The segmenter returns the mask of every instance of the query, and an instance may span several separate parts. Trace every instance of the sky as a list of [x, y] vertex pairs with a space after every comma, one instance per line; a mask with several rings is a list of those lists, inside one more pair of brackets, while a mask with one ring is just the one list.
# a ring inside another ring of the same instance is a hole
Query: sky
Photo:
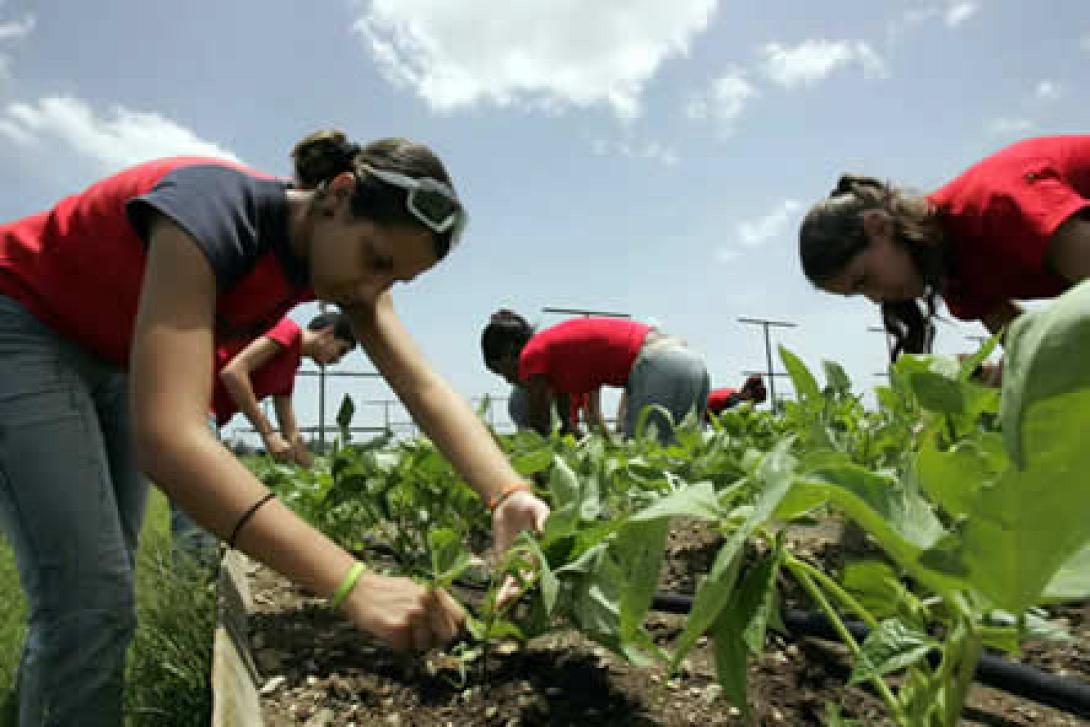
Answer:
[[[181, 153], [221, 154], [273, 174], [290, 175], [290, 147], [312, 130], [340, 127], [358, 142], [399, 135], [429, 144], [443, 158], [472, 216], [462, 245], [432, 271], [394, 293], [398, 310], [432, 364], [465, 396], [506, 396], [506, 384], [483, 369], [479, 331], [495, 308], [510, 307], [543, 326], [562, 320], [544, 306], [625, 312], [681, 337], [705, 356], [714, 386], [739, 385], [746, 370], [766, 368], [762, 330], [736, 321], [751, 316], [795, 323], [771, 335], [816, 368], [824, 358], [842, 363], [861, 392], [879, 385], [887, 354], [874, 305], [820, 293], [804, 279], [797, 259], [797, 225], [809, 205], [827, 194], [843, 171], [861, 172], [926, 192], [1007, 143], [1033, 135], [1086, 132], [1090, 119], [1090, 5], [1083, 0], [955, 0], [718, 2], [714, 0], [334, 0], [305, 3], [280, 0], [113, 0], [109, 3], [0, 0], [0, 219], [12, 219], [42, 209], [100, 177], [145, 159]], [[339, 379], [329, 385], [329, 420], [346, 390], [357, 400], [356, 424], [379, 424], [389, 389], [378, 379]], [[982, 326], [941, 322], [936, 350], [952, 353], [973, 349]], [[316, 381], [307, 377], [297, 387], [297, 411], [303, 424], [317, 423]], [[341, 370], [373, 370], [358, 351]], [[317, 310], [305, 305], [291, 315], [305, 323]], [[791, 392], [787, 380], [776, 380], [778, 394]]]

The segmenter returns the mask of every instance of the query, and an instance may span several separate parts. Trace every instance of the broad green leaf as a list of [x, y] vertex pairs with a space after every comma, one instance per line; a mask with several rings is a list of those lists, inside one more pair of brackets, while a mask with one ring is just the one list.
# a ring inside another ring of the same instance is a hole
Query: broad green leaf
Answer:
[[851, 382], [847, 374], [841, 365], [832, 361], [826, 360], [822, 362], [824, 368], [827, 387], [835, 393], [839, 395], [845, 395], [850, 393], [851, 389]]
[[539, 571], [539, 584], [547, 616], [551, 616], [555, 608], [558, 595], [559, 585], [557, 578], [551, 569], [547, 559], [536, 539], [529, 532], [522, 532], [519, 537], [518, 542], [527, 548], [537, 560]]
[[747, 665], [748, 653], [760, 654], [763, 649], [766, 631], [774, 610], [776, 581], [783, 555], [782, 547], [778, 545], [775, 552], [751, 567], [716, 620], [710, 632], [713, 639], [718, 681], [723, 688], [725, 696], [748, 716], [749, 712], [747, 693]]
[[1090, 447], [1086, 446], [1085, 433], [1090, 430], [1090, 388], [1035, 401], [1021, 419], [1025, 469], [1011, 466], [993, 485], [982, 489], [965, 522], [960, 542], [945, 546], [944, 552], [965, 570], [967, 580], [1003, 609], [1017, 614], [1037, 602], [1057, 571], [1090, 541]]
[[932, 437], [921, 447], [916, 460], [916, 473], [921, 489], [949, 514], [955, 517], [965, 516], [971, 510], [981, 488], [991, 484], [1009, 463], [1001, 437], [992, 433], [985, 433], [976, 438], [965, 440], [944, 451], [939, 449], [937, 441]]
[[449, 528], [432, 529], [428, 534], [428, 539], [432, 562], [432, 577], [435, 584], [441, 587], [448, 587], [468, 567], [471, 561], [471, 554], [464, 546], [459, 535], [453, 530]]
[[1053, 577], [1046, 588], [1044, 596], [1050, 602], [1081, 601], [1090, 598], [1090, 542], [1065, 562]]
[[921, 405], [928, 410], [946, 414], [962, 414], [966, 409], [965, 396], [962, 389], [969, 385], [943, 375], [929, 371], [913, 373], [909, 378], [911, 388]]
[[884, 562], [874, 561], [861, 561], [846, 564], [841, 577], [841, 583], [869, 613], [879, 619], [892, 617], [909, 613], [913, 602], [916, 598], [901, 582], [893, 568]]
[[1020, 464], [1033, 451], [1025, 440], [1024, 421], [1034, 403], [1060, 394], [1090, 387], [1090, 308], [1090, 280], [1073, 287], [1041, 309], [1024, 313], [1012, 324], [1008, 333], [1004, 365], [1002, 418], [1003, 428], [1013, 459]]
[[722, 512], [717, 495], [711, 483], [707, 482], [699, 482], [656, 500], [650, 505], [627, 518], [629, 523], [647, 522], [676, 517], [690, 517], [705, 520], [715, 520], [722, 516]]
[[812, 401], [821, 398], [821, 393], [815, 378], [800, 358], [781, 345], [778, 349], [781, 358], [793, 383], [798, 401]]
[[749, 719], [750, 711], [747, 696], [747, 665], [748, 653], [743, 637], [744, 625], [736, 614], [736, 610], [728, 607], [720, 611], [709, 633], [713, 641], [713, 651], [715, 659], [717, 680], [724, 691], [724, 696]]
[[620, 638], [630, 641], [641, 628], [656, 591], [664, 557], [669, 520], [663, 518], [644, 522], [630, 523], [621, 529], [610, 547], [610, 554], [615, 557], [621, 575], [619, 612]]
[[512, 458], [511, 463], [518, 474], [525, 477], [547, 470], [551, 464], [552, 466], [554, 456], [551, 450], [545, 447], [540, 447]]
[[848, 683], [852, 685], [912, 666], [925, 657], [929, 650], [939, 648], [939, 644], [925, 633], [910, 629], [896, 619], [888, 619], [881, 622], [878, 627], [870, 632], [861, 647]]
[[574, 503], [579, 506], [581, 491], [579, 480], [567, 463], [562, 458], [554, 456], [552, 472], [549, 481], [549, 489], [552, 495], [554, 507], [560, 508], [570, 503]]
[[697, 592], [684, 630], [678, 640], [677, 648], [670, 667], [675, 669], [699, 637], [710, 628], [730, 599], [736, 580], [743, 546], [756, 529], [766, 524], [791, 485], [795, 462], [789, 451], [794, 440], [784, 439], [768, 454], [757, 471], [757, 481], [762, 488], [751, 512], [743, 524], [732, 533], [720, 550], [706, 579]]

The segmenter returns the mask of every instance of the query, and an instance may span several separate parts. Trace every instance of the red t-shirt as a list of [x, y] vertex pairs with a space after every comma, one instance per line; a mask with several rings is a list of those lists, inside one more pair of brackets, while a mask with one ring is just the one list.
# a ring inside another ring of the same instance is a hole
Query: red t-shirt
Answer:
[[285, 183], [219, 159], [184, 157], [146, 162], [99, 181], [82, 192], [59, 201], [53, 208], [0, 226], [0, 293], [16, 300], [53, 329], [110, 362], [127, 368], [145, 263], [150, 212], [157, 211], [174, 220], [192, 236], [209, 261], [217, 280], [216, 340], [251, 340], [265, 331], [298, 303], [313, 299], [306, 265], [290, 252]]
[[710, 390], [707, 402], [707, 412], [718, 414], [726, 409], [729, 402], [729, 398], [737, 393], [737, 389], [726, 387]]
[[536, 333], [524, 347], [520, 355], [519, 378], [524, 382], [534, 375], [543, 375], [554, 392], [578, 395], [593, 391], [604, 385], [623, 387], [644, 340], [651, 327], [645, 324], [623, 319], [603, 317], [571, 319]]
[[1090, 209], [1090, 135], [1035, 138], [1018, 142], [978, 162], [948, 184], [927, 196], [930, 202], [937, 207], [951, 251], [951, 269], [942, 295], [952, 315], [965, 320], [977, 320], [1007, 300], [1054, 297], [1068, 288], [1070, 283], [1046, 267], [1045, 256], [1051, 236], [1066, 219]]
[[[273, 357], [258, 369], [249, 374], [255, 398], [259, 401], [268, 396], [290, 396], [294, 390], [295, 376], [300, 365], [302, 356], [302, 330], [291, 318], [284, 317], [272, 328], [262, 335], [278, 344], [278, 351]], [[234, 341], [217, 347], [211, 409], [219, 426], [223, 426], [239, 411], [238, 406], [217, 374], [250, 343]]]

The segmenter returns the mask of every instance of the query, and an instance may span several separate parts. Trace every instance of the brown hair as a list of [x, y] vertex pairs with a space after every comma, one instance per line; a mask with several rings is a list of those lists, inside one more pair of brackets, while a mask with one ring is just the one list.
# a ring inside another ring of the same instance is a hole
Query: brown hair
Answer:
[[[430, 178], [444, 183], [453, 190], [453, 183], [441, 160], [427, 147], [403, 138], [384, 138], [362, 146], [348, 140], [347, 136], [339, 130], [322, 130], [310, 134], [296, 144], [291, 153], [294, 164], [296, 182], [302, 189], [313, 189], [322, 194], [322, 183], [343, 172], [352, 172], [358, 183], [350, 206], [355, 216], [369, 219], [379, 224], [395, 225], [420, 224], [407, 208], [405, 190], [382, 182], [362, 169], [363, 165], [399, 173], [414, 178]], [[442, 260], [450, 250], [452, 232], [434, 233], [436, 257]]]
[[930, 351], [934, 335], [935, 307], [946, 276], [947, 258], [943, 232], [936, 213], [925, 198], [871, 177], [844, 173], [828, 198], [813, 205], [803, 220], [799, 233], [799, 252], [804, 273], [814, 285], [822, 286], [842, 271], [847, 264], [870, 243], [863, 227], [863, 212], [872, 209], [883, 209], [892, 219], [895, 241], [905, 247], [924, 281], [926, 289], [922, 299], [882, 303], [882, 316], [886, 328], [896, 341], [891, 354], [894, 359], [902, 352], [921, 353]]

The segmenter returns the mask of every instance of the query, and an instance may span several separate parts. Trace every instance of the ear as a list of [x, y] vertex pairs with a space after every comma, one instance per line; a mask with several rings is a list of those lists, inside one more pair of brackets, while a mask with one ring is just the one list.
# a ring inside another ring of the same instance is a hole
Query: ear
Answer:
[[864, 231], [869, 241], [884, 241], [893, 237], [893, 223], [889, 214], [885, 210], [874, 208], [865, 210], [861, 214], [862, 222]]

